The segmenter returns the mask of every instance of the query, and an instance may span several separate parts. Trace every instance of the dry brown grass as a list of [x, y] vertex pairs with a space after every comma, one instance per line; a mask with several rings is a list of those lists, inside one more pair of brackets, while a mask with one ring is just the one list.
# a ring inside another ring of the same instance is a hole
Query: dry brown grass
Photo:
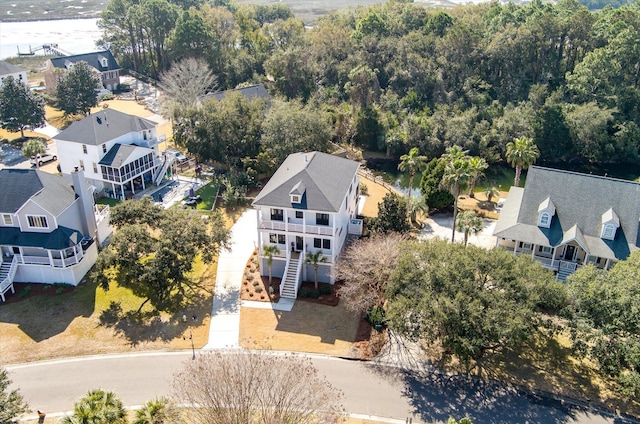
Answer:
[[492, 199], [492, 202], [487, 202], [487, 198], [485, 194], [481, 192], [475, 192], [475, 198], [471, 198], [466, 194], [459, 197], [458, 202], [458, 208], [461, 210], [474, 210], [481, 217], [491, 219], [498, 219], [499, 215], [494, 209], [499, 198], [506, 198], [509, 192], [501, 191], [499, 196]]
[[361, 183], [367, 186], [368, 191], [368, 195], [366, 199], [364, 207], [362, 211], [362, 215], [369, 217], [377, 217], [378, 211], [378, 203], [382, 202], [382, 200], [387, 193], [389, 193], [389, 190], [380, 184], [368, 179], [361, 176]]
[[240, 344], [243, 348], [256, 349], [265, 349], [319, 353], [323, 354], [343, 356], [349, 355], [358, 330], [359, 319], [358, 315], [346, 310], [342, 304], [334, 307], [321, 305], [297, 300], [291, 312], [275, 311], [268, 309], [241, 308], [240, 323]]

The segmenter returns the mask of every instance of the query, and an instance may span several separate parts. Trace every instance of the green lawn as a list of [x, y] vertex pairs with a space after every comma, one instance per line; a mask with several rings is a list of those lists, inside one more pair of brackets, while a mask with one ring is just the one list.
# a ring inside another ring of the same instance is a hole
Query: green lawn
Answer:
[[105, 197], [98, 199], [96, 202], [96, 204], [107, 205], [111, 207], [112, 207], [120, 203], [122, 201], [121, 200], [113, 198], [110, 198]]
[[209, 211], [213, 209], [217, 196], [219, 190], [219, 186], [212, 183], [209, 183], [196, 190], [196, 195], [201, 195], [202, 201], [195, 206], [197, 210], [203, 210]]

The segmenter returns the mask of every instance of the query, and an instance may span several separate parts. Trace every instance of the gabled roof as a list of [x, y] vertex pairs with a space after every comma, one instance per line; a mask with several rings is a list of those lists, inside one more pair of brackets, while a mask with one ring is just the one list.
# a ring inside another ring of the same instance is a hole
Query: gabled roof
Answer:
[[[324, 212], [338, 212], [346, 196], [359, 167], [359, 163], [332, 155], [319, 152], [312, 152], [308, 153], [296, 153], [289, 155], [252, 203], [258, 206], [269, 206], [279, 208], [293, 208]], [[290, 194], [294, 187], [302, 182], [305, 188], [305, 193], [300, 204], [292, 204]]]
[[0, 61], [0, 75], [5, 75], [14, 74], [16, 73], [25, 72], [25, 70], [19, 67], [9, 63], [8, 62]]
[[133, 153], [139, 147], [135, 145], [129, 145], [115, 144], [100, 161], [98, 164], [116, 168], [120, 168], [124, 164], [132, 161], [128, 159]]
[[66, 129], [53, 138], [57, 140], [61, 140], [80, 143], [90, 145], [100, 145], [127, 134], [155, 128], [157, 124], [149, 120], [120, 112], [113, 109], [107, 108], [73, 123]]
[[[591, 255], [620, 259], [625, 259], [631, 251], [637, 249], [640, 241], [638, 236], [640, 212], [640, 184], [635, 182], [580, 173], [533, 166], [529, 170], [524, 188], [512, 187], [493, 234], [502, 238], [529, 242], [545, 246], [556, 247], [570, 240], [574, 240], [584, 246]], [[602, 216], [611, 209], [616, 212], [621, 224], [613, 241], [601, 240]], [[538, 207], [548, 198], [553, 202], [556, 211], [549, 229], [537, 227]]]
[[77, 196], [70, 182], [62, 177], [37, 170], [11, 169], [1, 169], [0, 174], [0, 213], [6, 213], [11, 214], [15, 213], [30, 199], [51, 213], [57, 215], [74, 202]]
[[[76, 55], [53, 58], [50, 60], [54, 68], [66, 69], [69, 62], [74, 64], [80, 61], [84, 61], [90, 66], [101, 72], [118, 70], [120, 68], [117, 62], [109, 50], [101, 51]], [[107, 66], [102, 66], [102, 58], [107, 58]]]
[[271, 97], [262, 83], [256, 85], [230, 90], [224, 91], [220, 91], [212, 93], [208, 93], [205, 98], [209, 99], [222, 100], [228, 92], [237, 92], [248, 99], [251, 100], [255, 98], [260, 98], [269, 101]]

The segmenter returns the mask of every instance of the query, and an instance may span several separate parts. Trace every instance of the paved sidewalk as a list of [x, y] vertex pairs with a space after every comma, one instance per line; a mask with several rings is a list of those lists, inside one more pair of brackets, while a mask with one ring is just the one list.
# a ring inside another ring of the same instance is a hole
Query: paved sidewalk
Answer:
[[219, 349], [233, 347], [238, 348], [240, 316], [240, 287], [246, 263], [257, 245], [257, 211], [253, 209], [247, 209], [232, 228], [230, 251], [222, 250], [219, 256], [208, 342], [202, 349]]

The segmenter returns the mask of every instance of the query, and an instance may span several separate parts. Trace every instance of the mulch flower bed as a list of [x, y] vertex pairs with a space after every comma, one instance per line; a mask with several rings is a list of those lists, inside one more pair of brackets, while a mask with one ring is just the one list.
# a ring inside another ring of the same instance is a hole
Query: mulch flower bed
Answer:
[[272, 278], [271, 291], [269, 288], [269, 277], [260, 275], [258, 252], [254, 250], [246, 265], [241, 287], [241, 300], [269, 302], [277, 303], [279, 299], [279, 292], [280, 278]]
[[53, 284], [31, 283], [14, 283], [15, 294], [10, 290], [5, 293], [5, 297], [6, 301], [4, 303], [0, 301], [0, 308], [2, 305], [15, 303], [38, 296], [56, 296], [73, 291], [77, 288], [73, 285], [63, 284]]

